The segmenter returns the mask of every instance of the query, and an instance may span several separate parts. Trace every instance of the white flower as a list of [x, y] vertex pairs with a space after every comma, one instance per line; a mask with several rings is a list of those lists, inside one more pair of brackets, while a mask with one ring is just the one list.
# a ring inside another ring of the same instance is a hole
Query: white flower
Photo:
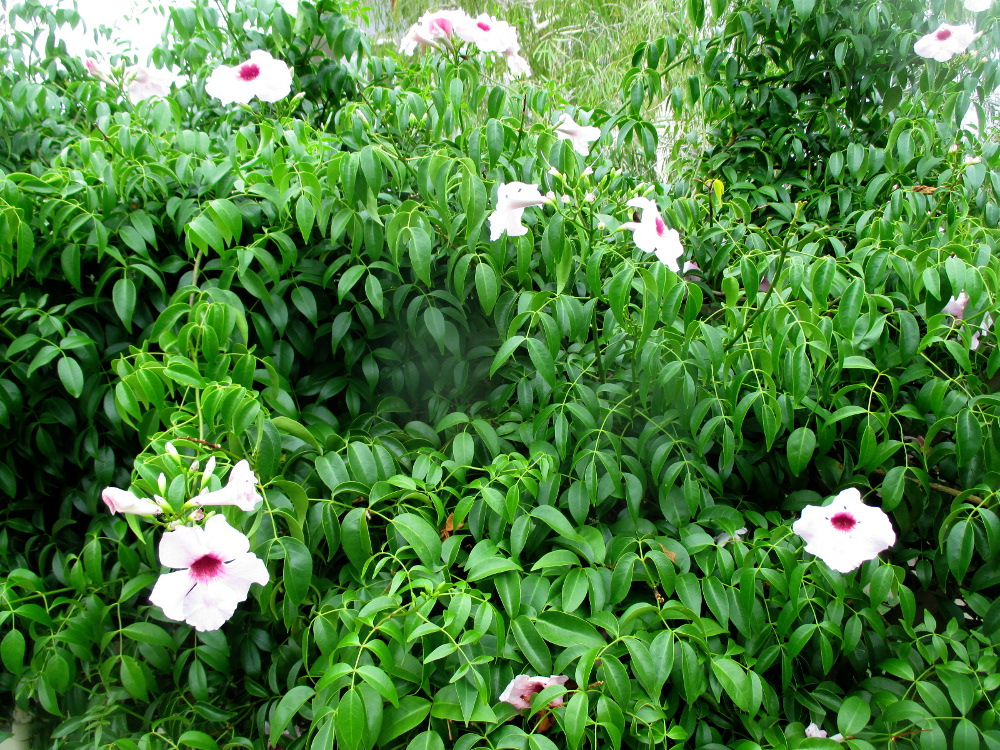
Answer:
[[[818, 725], [813, 722], [808, 725], [805, 730], [805, 736], [808, 738], [828, 738], [828, 733], [824, 730], [820, 729]], [[843, 735], [838, 733], [829, 738], [834, 741], [840, 742], [844, 740]]]
[[635, 198], [627, 202], [627, 206], [640, 208], [642, 212], [640, 222], [625, 222], [621, 226], [633, 232], [633, 239], [638, 247], [645, 252], [654, 253], [661, 262], [675, 272], [681, 271], [678, 260], [683, 253], [683, 248], [680, 243], [679, 234], [676, 230], [667, 228], [655, 203], [648, 198]]
[[164, 72], [156, 69], [150, 69], [143, 66], [131, 66], [125, 69], [125, 79], [128, 84], [128, 92], [130, 100], [134, 103], [156, 96], [163, 97], [169, 95], [170, 79]]
[[968, 10], [974, 12], [982, 12], [988, 10], [991, 6], [993, 0], [965, 0], [964, 7]]
[[560, 196], [560, 201], [565, 204], [568, 204], [572, 202], [572, 198], [567, 194], [562, 194], [564, 195]]
[[491, 240], [496, 240], [505, 232], [511, 236], [521, 236], [527, 233], [528, 229], [521, 222], [524, 209], [531, 206], [537, 206], [551, 201], [552, 199], [541, 195], [538, 190], [538, 185], [515, 181], [510, 183], [503, 183], [498, 187], [497, 207], [489, 216], [491, 232]]
[[[568, 676], [558, 675], [553, 675], [547, 678], [538, 676], [534, 677], [527, 675], [518, 675], [509, 683], [499, 698], [500, 701], [507, 702], [520, 710], [530, 707], [532, 696], [553, 685], [565, 685], [568, 680]], [[563, 705], [563, 696], [558, 696], [548, 705], [553, 707]]]
[[584, 201], [592, 203], [596, 200], [596, 195], [592, 192], [587, 192], [584, 197]]
[[564, 113], [555, 127], [558, 138], [571, 140], [574, 150], [579, 154], [586, 156], [590, 153], [589, 143], [597, 140], [601, 134], [601, 129], [593, 126], [584, 126], [577, 124], [570, 115]]
[[456, 27], [455, 32], [458, 36], [468, 42], [474, 43], [481, 51], [514, 55], [520, 52], [520, 46], [515, 28], [505, 21], [496, 19], [484, 13], [472, 19], [470, 23]]
[[413, 24], [400, 41], [399, 52], [411, 56], [416, 50], [418, 45], [437, 47], [443, 44], [448, 45], [452, 36], [460, 36], [464, 38], [470, 35], [469, 28], [474, 26], [474, 21], [464, 10], [456, 9], [427, 11]]
[[115, 487], [107, 487], [102, 492], [102, 499], [112, 514], [119, 513], [146, 516], [152, 516], [162, 513], [162, 508], [154, 502], [148, 499], [139, 498], [131, 492]]
[[694, 261], [686, 261], [683, 265], [680, 272], [685, 274], [694, 271], [701, 271], [700, 266]]
[[828, 506], [805, 506], [799, 519], [794, 522], [791, 530], [806, 541], [805, 551], [817, 556], [833, 569], [843, 573], [850, 572], [866, 561], [876, 558], [880, 552], [892, 546], [897, 539], [887, 514], [879, 508], [865, 505], [861, 500], [860, 492], [853, 487], [838, 494]]
[[250, 54], [250, 59], [235, 66], [220, 66], [213, 71], [206, 82], [205, 89], [208, 94], [221, 100], [223, 104], [238, 103], [248, 103], [255, 97], [268, 102], [276, 102], [289, 94], [292, 83], [292, 71], [288, 65], [274, 58], [265, 50], [255, 50]]
[[963, 160], [963, 165], [979, 164], [982, 160], [980, 156], [976, 156], [966, 155]]
[[159, 547], [159, 558], [162, 565], [179, 570], [161, 575], [151, 592], [150, 601], [161, 608], [168, 618], [186, 622], [200, 631], [219, 629], [232, 615], [237, 605], [246, 599], [251, 583], [266, 584], [269, 579], [267, 568], [259, 558], [249, 552], [249, 540], [244, 534], [230, 526], [223, 516], [215, 515], [208, 520], [203, 528], [183, 526], [163, 534]]
[[969, 301], [969, 297], [963, 289], [957, 297], [952, 296], [942, 310], [942, 313], [949, 315], [956, 319], [962, 319], [964, 316], [964, 311]]
[[191, 502], [197, 506], [214, 505], [234, 505], [245, 511], [253, 511], [263, 498], [257, 491], [258, 478], [250, 468], [248, 461], [244, 459], [238, 462], [231, 471], [226, 487], [216, 491], [201, 494], [193, 498]]
[[977, 34], [971, 24], [965, 24], [954, 26], [943, 22], [937, 30], [924, 36], [914, 44], [914, 52], [923, 57], [943, 62], [949, 60], [956, 54], [964, 52], [981, 34]]

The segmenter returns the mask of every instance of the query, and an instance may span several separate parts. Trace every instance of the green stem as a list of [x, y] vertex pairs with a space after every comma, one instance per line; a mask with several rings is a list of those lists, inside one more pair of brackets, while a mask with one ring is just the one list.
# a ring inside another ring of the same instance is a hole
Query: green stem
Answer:
[[734, 345], [750, 327], [757, 317], [763, 312], [770, 297], [774, 292], [788, 252], [792, 230], [801, 209], [802, 203], [796, 203], [796, 210], [783, 239], [778, 262], [772, 282], [761, 303], [757, 308], [745, 321], [741, 328], [724, 346], [728, 349]]

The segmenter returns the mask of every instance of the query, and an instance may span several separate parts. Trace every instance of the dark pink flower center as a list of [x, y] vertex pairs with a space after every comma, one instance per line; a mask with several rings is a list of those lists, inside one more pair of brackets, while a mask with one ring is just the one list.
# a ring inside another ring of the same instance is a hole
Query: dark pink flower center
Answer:
[[247, 63], [239, 67], [239, 77], [245, 81], [251, 81], [256, 79], [260, 74], [260, 69], [258, 65], [253, 63]]
[[491, 29], [490, 25], [484, 22], [481, 21], [477, 23], [478, 28], [479, 28], [484, 31], [489, 32]]
[[450, 20], [443, 18], [439, 18], [432, 21], [432, 25], [436, 27], [442, 31], [446, 35], [451, 34], [453, 26]]
[[944, 41], [950, 38], [952, 34], [952, 31], [948, 29], [941, 29], [935, 33], [936, 39], [940, 41]]
[[520, 696], [523, 700], [530, 702], [533, 695], [541, 692], [544, 686], [541, 681], [531, 681], [521, 693]]
[[223, 561], [216, 555], [210, 553], [203, 556], [193, 562], [190, 566], [190, 571], [193, 578], [198, 582], [207, 582], [212, 580], [220, 575], [224, 567]]
[[659, 236], [663, 236], [665, 232], [666, 227], [664, 222], [661, 217], [657, 216], [655, 221], [656, 231]]
[[838, 513], [831, 518], [831, 522], [834, 528], [840, 531], [847, 532], [853, 529], [857, 522], [855, 518], [851, 514], [844, 512]]

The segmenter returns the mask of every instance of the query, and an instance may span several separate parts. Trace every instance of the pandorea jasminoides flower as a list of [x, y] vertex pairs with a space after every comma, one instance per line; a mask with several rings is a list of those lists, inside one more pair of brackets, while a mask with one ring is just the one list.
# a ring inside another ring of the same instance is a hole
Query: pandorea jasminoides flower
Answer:
[[590, 153], [589, 143], [597, 140], [602, 133], [599, 127], [578, 125], [570, 115], [564, 113], [555, 127], [555, 131], [559, 139], [568, 139], [572, 142], [573, 148], [577, 153], [586, 156]]
[[969, 301], [969, 297], [963, 289], [957, 297], [952, 296], [942, 310], [942, 313], [949, 315], [956, 319], [962, 319], [964, 316], [964, 311]]
[[258, 478], [250, 468], [248, 461], [244, 459], [238, 462], [231, 471], [227, 485], [222, 489], [202, 494], [192, 498], [192, 503], [199, 506], [212, 505], [234, 505], [245, 511], [253, 511], [263, 498], [257, 491]]
[[654, 253], [661, 262], [675, 272], [680, 272], [679, 259], [683, 253], [678, 231], [667, 228], [655, 203], [651, 199], [639, 197], [628, 201], [627, 206], [641, 209], [640, 222], [625, 222], [621, 226], [633, 232], [633, 238], [637, 246], [646, 253]]
[[914, 52], [923, 57], [943, 62], [949, 60], [956, 54], [963, 53], [980, 34], [975, 33], [972, 24], [965, 24], [954, 26], [943, 22], [937, 30], [924, 36], [914, 44]]
[[505, 54], [517, 54], [520, 50], [520, 46], [515, 28], [505, 21], [496, 19], [484, 13], [475, 18], [471, 22], [456, 29], [456, 34], [466, 41], [474, 43], [481, 51]]
[[457, 8], [425, 12], [408, 30], [401, 39], [399, 49], [400, 54], [412, 55], [419, 45], [437, 47], [443, 43], [450, 44], [451, 37], [456, 36], [464, 38], [472, 33], [468, 30], [476, 22], [464, 11]]
[[248, 103], [255, 97], [268, 102], [276, 102], [289, 94], [292, 83], [292, 72], [290, 67], [283, 62], [272, 57], [266, 50], [255, 50], [250, 55], [250, 59], [235, 66], [220, 66], [213, 71], [206, 82], [205, 89], [208, 94], [221, 100], [223, 104], [238, 103]]
[[843, 573], [850, 572], [866, 561], [876, 558], [880, 552], [892, 546], [897, 539], [887, 514], [879, 508], [865, 505], [858, 490], [851, 488], [840, 492], [828, 506], [805, 506], [799, 519], [794, 522], [791, 530], [806, 541], [805, 551], [817, 556], [833, 569]]
[[505, 52], [504, 56], [508, 64], [509, 73], [514, 77], [531, 77], [532, 74], [529, 62], [517, 52]]
[[974, 12], [980, 12], [988, 10], [992, 4], [992, 0], [965, 0], [964, 7], [968, 10]]
[[491, 231], [491, 240], [496, 240], [505, 232], [511, 236], [520, 236], [526, 234], [528, 230], [521, 222], [524, 209], [533, 206], [538, 206], [551, 201], [552, 199], [541, 195], [536, 184], [528, 184], [521, 182], [515, 181], [501, 184], [498, 189], [497, 208], [490, 214], [489, 219]]
[[232, 616], [238, 604], [246, 600], [251, 583], [266, 584], [269, 579], [267, 568], [258, 557], [249, 552], [249, 540], [244, 534], [230, 526], [223, 516], [215, 515], [206, 522], [204, 528], [183, 526], [163, 534], [159, 547], [159, 559], [163, 566], [181, 569], [160, 576], [150, 595], [150, 601], [161, 608], [168, 618], [186, 622], [200, 631], [217, 630]]
[[[808, 725], [805, 730], [805, 736], [808, 738], [826, 738], [828, 737], [828, 733], [820, 728], [817, 724], [813, 722]], [[838, 733], [829, 738], [834, 741], [841, 742], [844, 738], [842, 734]]]
[[[538, 676], [534, 677], [527, 675], [517, 675], [508, 685], [499, 698], [500, 701], [507, 702], [520, 710], [530, 707], [532, 696], [553, 685], [565, 685], [568, 680], [568, 676], [558, 675], [553, 675], [547, 678]], [[564, 705], [562, 696], [558, 696], [548, 705], [552, 707]]]
[[102, 499], [112, 514], [118, 513], [151, 516], [162, 513], [162, 508], [152, 500], [140, 498], [131, 492], [114, 487], [107, 487], [102, 492]]
[[170, 83], [166, 75], [161, 71], [140, 66], [132, 66], [125, 69], [125, 80], [127, 81], [129, 98], [134, 103], [156, 96], [164, 97], [169, 93]]

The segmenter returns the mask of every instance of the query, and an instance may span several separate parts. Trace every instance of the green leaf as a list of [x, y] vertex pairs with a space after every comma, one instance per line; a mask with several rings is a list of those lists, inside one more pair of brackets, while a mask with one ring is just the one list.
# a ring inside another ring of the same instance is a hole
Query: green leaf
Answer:
[[[365, 733], [367, 729], [367, 714], [363, 696], [357, 686], [353, 686], [344, 695], [337, 708], [335, 729], [339, 747], [345, 750], [358, 750], [364, 745]], [[272, 743], [275, 742], [272, 729]]]
[[138, 662], [132, 657], [126, 654], [120, 655], [120, 675], [123, 687], [134, 698], [139, 701], [144, 702], [148, 700], [146, 680], [142, 669]]
[[414, 737], [407, 746], [406, 750], [444, 750], [445, 746], [443, 740], [437, 732], [432, 730], [427, 730]]
[[871, 717], [871, 712], [869, 703], [854, 695], [845, 699], [838, 712], [837, 719], [838, 731], [844, 735], [856, 735], [866, 727]]
[[199, 750], [218, 750], [218, 745], [212, 737], [204, 732], [193, 730], [186, 730], [178, 739], [178, 743]]
[[411, 513], [403, 513], [392, 519], [391, 524], [407, 543], [413, 548], [423, 565], [432, 570], [441, 565], [441, 542], [440, 535], [432, 525], [421, 516]]
[[127, 278], [122, 278], [117, 281], [114, 286], [112, 295], [113, 305], [117, 315], [124, 325], [127, 331], [131, 332], [131, 323], [136, 304], [137, 294], [135, 285], [131, 279]]
[[491, 314], [497, 300], [499, 293], [499, 287], [496, 274], [492, 267], [487, 263], [481, 262], [477, 264], [475, 275], [475, 283], [478, 297], [484, 313], [487, 315]]
[[581, 747], [589, 716], [589, 699], [586, 692], [581, 691], [574, 694], [569, 700], [562, 718], [563, 726], [570, 750], [577, 750]]
[[409, 239], [408, 244], [408, 250], [410, 262], [416, 277], [427, 285], [431, 285], [431, 254], [432, 243], [429, 236], [422, 226], [416, 225], [408, 228]]
[[548, 648], [529, 619], [523, 615], [515, 619], [512, 624], [511, 629], [520, 650], [525, 657], [538, 674], [551, 674], [551, 659]]
[[8, 631], [0, 643], [0, 659], [7, 671], [14, 675], [20, 675], [23, 671], [24, 667], [23, 660], [25, 652], [25, 639], [22, 633], [16, 629]]
[[394, 739], [407, 732], [417, 726], [426, 718], [431, 708], [431, 702], [426, 699], [411, 695], [405, 695], [399, 701], [399, 705], [387, 707], [384, 712], [382, 726], [377, 745], [381, 747], [387, 745]]
[[57, 370], [60, 379], [69, 394], [75, 398], [79, 398], [83, 392], [84, 386], [84, 376], [82, 368], [75, 358], [64, 356], [59, 359]]
[[270, 719], [270, 729], [269, 740], [272, 745], [278, 744], [278, 740], [289, 725], [292, 720], [302, 707], [314, 694], [314, 688], [303, 685], [299, 685], [290, 689], [280, 700], [275, 707]]
[[749, 711], [753, 700], [751, 685], [748, 675], [738, 663], [731, 659], [722, 657], [712, 659], [712, 670], [725, 692], [742, 711]]
[[362, 665], [357, 668], [356, 672], [380, 694], [383, 698], [394, 706], [398, 705], [398, 693], [391, 679], [385, 671], [373, 665]]
[[285, 552], [282, 578], [286, 595], [296, 607], [306, 599], [312, 580], [312, 568], [313, 564], [312, 555], [307, 547], [297, 539], [290, 537], [282, 537], [277, 540]]
[[974, 549], [975, 533], [973, 525], [967, 519], [961, 519], [952, 526], [948, 533], [945, 548], [948, 567], [960, 584], [970, 565]]
[[808, 465], [816, 448], [817, 440], [814, 432], [809, 427], [800, 427], [791, 433], [787, 442], [787, 456], [791, 472], [795, 476], [799, 476]]

